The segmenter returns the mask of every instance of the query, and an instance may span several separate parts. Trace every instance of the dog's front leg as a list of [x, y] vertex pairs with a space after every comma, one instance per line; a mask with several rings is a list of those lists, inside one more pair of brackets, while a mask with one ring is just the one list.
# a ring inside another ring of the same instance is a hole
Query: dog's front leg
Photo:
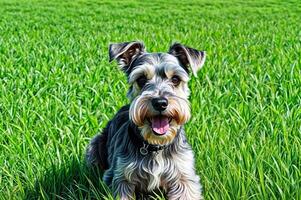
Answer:
[[120, 198], [120, 200], [131, 200], [135, 199], [134, 193], [135, 189], [135, 186], [127, 181], [126, 180], [114, 179], [113, 182], [112, 186], [114, 194], [115, 199]]
[[193, 200], [202, 200], [203, 198], [201, 194], [201, 186], [197, 181], [193, 180], [186, 179], [182, 179], [178, 181], [173, 183], [169, 188], [167, 192], [168, 199], [171, 200], [188, 200], [186, 199]]

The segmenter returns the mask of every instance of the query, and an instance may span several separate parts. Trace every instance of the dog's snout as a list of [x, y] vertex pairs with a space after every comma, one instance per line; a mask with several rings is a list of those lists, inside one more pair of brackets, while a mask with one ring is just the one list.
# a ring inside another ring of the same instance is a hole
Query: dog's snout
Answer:
[[167, 108], [168, 104], [168, 100], [166, 98], [160, 97], [158, 98], [153, 98], [151, 102], [154, 109], [158, 111], [163, 111]]

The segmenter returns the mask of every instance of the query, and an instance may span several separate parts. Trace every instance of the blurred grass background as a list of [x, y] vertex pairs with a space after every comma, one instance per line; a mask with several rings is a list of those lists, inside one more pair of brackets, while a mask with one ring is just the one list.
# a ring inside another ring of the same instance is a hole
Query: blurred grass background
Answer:
[[119, 42], [137, 40], [144, 41], [148, 50], [166, 52], [172, 42], [176, 41], [207, 52], [207, 60], [197, 79], [193, 77], [190, 83], [192, 108], [193, 117], [186, 127], [188, 138], [196, 154], [196, 166], [204, 187], [205, 199], [301, 199], [301, 30], [301, 1], [181, 1], [65, 1], [26, 1], [0, 0], [0, 169], [0, 199], [96, 199], [111, 198], [108, 190], [102, 183], [99, 173], [86, 168], [83, 164], [83, 155], [90, 138], [100, 131], [119, 108], [129, 102], [126, 98], [127, 85], [125, 76], [118, 69], [117, 64], [109, 64], [107, 47], [110, 42]]

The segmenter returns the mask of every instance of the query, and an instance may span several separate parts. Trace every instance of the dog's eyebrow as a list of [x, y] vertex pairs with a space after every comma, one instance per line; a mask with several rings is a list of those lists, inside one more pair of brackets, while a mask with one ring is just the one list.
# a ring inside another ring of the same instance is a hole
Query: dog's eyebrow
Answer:
[[172, 63], [165, 63], [162, 68], [163, 68], [164, 72], [168, 79], [169, 78], [173, 78], [171, 77], [175, 75], [179, 76], [179, 77], [182, 81], [187, 82], [189, 81], [189, 77], [186, 71], [180, 66], [176, 65]]
[[134, 67], [132, 71], [129, 75], [128, 81], [129, 83], [133, 83], [138, 78], [142, 75], [144, 75], [149, 79], [151, 79], [155, 74], [155, 69], [152, 65], [148, 64], [142, 64], [144, 65], [136, 66]]

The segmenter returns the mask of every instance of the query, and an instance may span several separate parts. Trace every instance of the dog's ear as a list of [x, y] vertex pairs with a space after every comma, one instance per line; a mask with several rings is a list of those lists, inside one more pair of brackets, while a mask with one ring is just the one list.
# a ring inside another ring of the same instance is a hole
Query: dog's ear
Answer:
[[142, 42], [132, 41], [134, 42], [129, 42], [110, 44], [109, 47], [109, 61], [117, 60], [118, 64], [120, 65], [122, 69], [126, 71], [128, 66], [129, 66], [136, 57], [144, 53], [145, 51], [145, 47], [143, 43]]
[[195, 77], [197, 76], [197, 73], [199, 69], [201, 69], [204, 64], [206, 56], [206, 55], [205, 51], [199, 51], [195, 49], [188, 47], [178, 43], [173, 43], [175, 44], [171, 45], [168, 53], [176, 57], [184, 69], [188, 72], [190, 68]]

